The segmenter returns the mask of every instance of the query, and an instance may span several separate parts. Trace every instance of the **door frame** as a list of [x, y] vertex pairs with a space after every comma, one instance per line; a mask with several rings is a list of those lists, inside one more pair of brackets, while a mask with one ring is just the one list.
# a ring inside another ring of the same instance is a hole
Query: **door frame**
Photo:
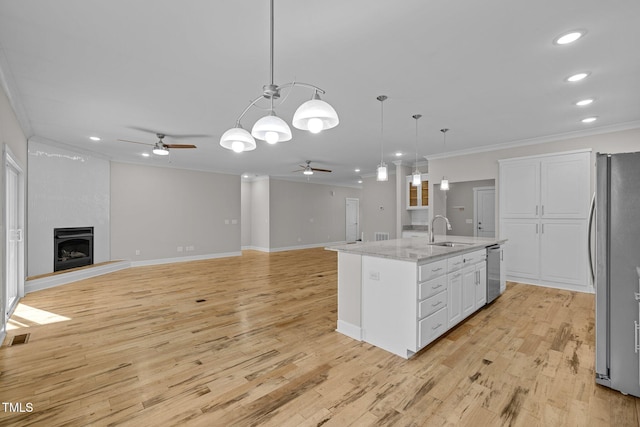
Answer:
[[477, 236], [478, 226], [478, 192], [481, 191], [493, 190], [494, 194], [494, 237], [497, 236], [496, 224], [496, 220], [495, 197], [495, 186], [486, 186], [482, 187], [474, 187], [473, 190], [474, 205], [473, 206], [473, 217], [474, 237], [479, 237]]
[[359, 198], [345, 198], [345, 242], [346, 240], [348, 243], [347, 236], [348, 223], [347, 222], [349, 218], [348, 206], [350, 201], [356, 203], [356, 233], [354, 241], [358, 241], [360, 229], [360, 223], [359, 218], [360, 220], [359, 207]]
[[[2, 175], [4, 196], [2, 203], [2, 208], [4, 235], [4, 244], [2, 252], [2, 269], [4, 273], [0, 275], [2, 298], [1, 308], [2, 314], [2, 328], [0, 333], [4, 333], [8, 319], [17, 305], [18, 301], [24, 296], [25, 268], [25, 244], [26, 238], [25, 233], [26, 229], [25, 184], [25, 177], [24, 170], [11, 150], [9, 146], [5, 143], [3, 146], [3, 171]], [[17, 282], [17, 297], [10, 307], [6, 307], [8, 295], [8, 252], [10, 235], [8, 226], [9, 218], [9, 204], [8, 179], [9, 168], [13, 169], [17, 172], [18, 186], [14, 201], [17, 205], [17, 219], [18, 227], [22, 230], [20, 239], [17, 246], [17, 253], [18, 271], [16, 272]]]

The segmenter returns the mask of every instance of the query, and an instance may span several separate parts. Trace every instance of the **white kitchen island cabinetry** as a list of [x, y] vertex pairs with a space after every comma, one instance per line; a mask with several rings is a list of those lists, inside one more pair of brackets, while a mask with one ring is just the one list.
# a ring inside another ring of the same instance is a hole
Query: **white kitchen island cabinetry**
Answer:
[[[456, 237], [469, 243], [453, 247], [430, 245], [426, 239], [404, 239], [339, 246], [327, 249], [338, 250], [338, 332], [369, 343], [405, 358], [410, 357], [485, 304], [486, 300], [486, 247], [496, 243], [496, 239]], [[471, 285], [467, 291], [463, 288], [463, 271], [473, 270]], [[463, 312], [463, 299], [470, 298], [473, 309]], [[362, 315], [359, 320], [353, 313]], [[446, 236], [449, 241], [455, 236]]]

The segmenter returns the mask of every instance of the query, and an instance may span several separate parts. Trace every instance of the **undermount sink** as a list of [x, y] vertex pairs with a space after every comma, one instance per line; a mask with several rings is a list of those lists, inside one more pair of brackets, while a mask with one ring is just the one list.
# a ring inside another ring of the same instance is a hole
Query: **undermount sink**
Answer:
[[472, 244], [469, 243], [467, 243], [453, 242], [447, 241], [445, 242], [430, 243], [430, 245], [448, 247], [468, 246]]

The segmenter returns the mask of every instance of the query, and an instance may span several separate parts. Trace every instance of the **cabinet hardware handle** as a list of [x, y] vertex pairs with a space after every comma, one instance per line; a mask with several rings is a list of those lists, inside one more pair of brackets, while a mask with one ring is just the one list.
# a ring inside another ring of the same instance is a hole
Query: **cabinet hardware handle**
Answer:
[[436, 325], [437, 326], [432, 327], [432, 330], [435, 330], [442, 326], [441, 322], [440, 324]]
[[542, 205], [541, 212], [541, 213], [544, 217], [544, 205]]
[[442, 270], [442, 268], [438, 268], [436, 269], [432, 269], [432, 272], [436, 272]]
[[537, 223], [536, 225], [536, 234], [538, 234], [539, 230], [539, 228], [537, 227], [539, 227]]
[[544, 224], [542, 224], [541, 229], [543, 235], [544, 233]]
[[437, 286], [432, 287], [432, 289], [437, 289], [443, 286], [442, 284], [438, 284]]
[[538, 205], [536, 205], [535, 212], [536, 217], [538, 214]]
[[453, 275], [453, 278], [459, 277], [461, 274], [462, 273], [457, 273]]
[[432, 304], [432, 307], [436, 307], [444, 302], [440, 301], [437, 301], [439, 302]]

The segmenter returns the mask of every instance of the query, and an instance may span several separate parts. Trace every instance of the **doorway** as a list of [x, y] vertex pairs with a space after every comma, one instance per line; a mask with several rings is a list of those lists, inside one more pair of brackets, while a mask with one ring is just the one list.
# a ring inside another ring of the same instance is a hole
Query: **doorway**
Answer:
[[495, 187], [477, 187], [473, 189], [474, 193], [474, 237], [495, 237]]
[[17, 304], [19, 298], [24, 295], [24, 176], [23, 171], [8, 148], [5, 144], [4, 150], [5, 172], [5, 199], [4, 203], [5, 221], [5, 255], [4, 264], [5, 268], [4, 281], [4, 301], [3, 305], [4, 317], [4, 325]]
[[359, 228], [359, 199], [355, 198], [346, 198], [346, 242], [349, 243], [355, 242], [358, 240]]

